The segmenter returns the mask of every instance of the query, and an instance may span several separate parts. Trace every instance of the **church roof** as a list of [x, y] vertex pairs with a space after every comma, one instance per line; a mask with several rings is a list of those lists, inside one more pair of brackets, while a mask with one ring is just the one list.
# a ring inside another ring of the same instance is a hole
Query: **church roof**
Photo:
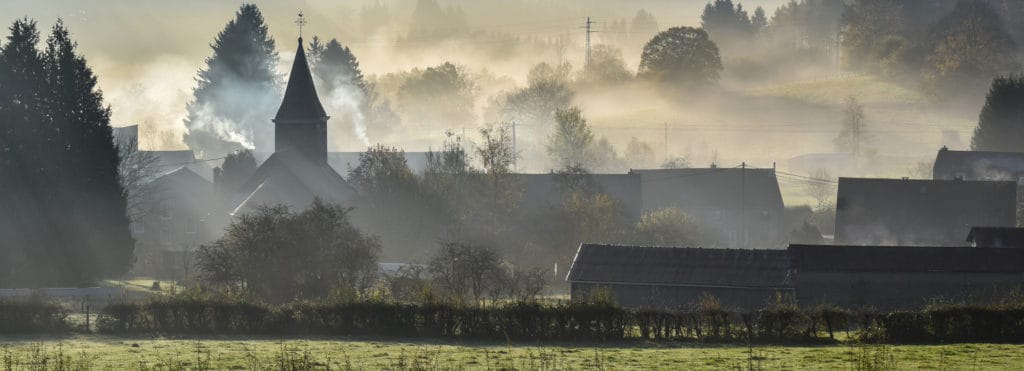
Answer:
[[251, 178], [240, 188], [237, 203], [231, 214], [235, 215], [252, 209], [259, 205], [270, 205], [283, 204], [295, 209], [303, 209], [309, 206], [315, 197], [319, 197], [323, 202], [338, 204], [348, 204], [357, 192], [327, 163], [318, 163], [310, 161], [293, 152], [279, 152], [274, 154], [258, 168]]
[[318, 97], [304, 51], [303, 40], [299, 37], [297, 50], [282, 103], [274, 120], [277, 123], [312, 121], [321, 121], [327, 119], [328, 117]]

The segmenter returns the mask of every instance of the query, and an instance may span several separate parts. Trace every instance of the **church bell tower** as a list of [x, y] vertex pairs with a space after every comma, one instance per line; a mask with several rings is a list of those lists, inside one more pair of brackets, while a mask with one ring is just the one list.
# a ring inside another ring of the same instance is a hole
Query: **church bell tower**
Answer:
[[[327, 160], [327, 120], [329, 119], [318, 97], [304, 51], [303, 40], [300, 34], [297, 50], [282, 103], [273, 121], [275, 125], [275, 153], [286, 155], [297, 153], [311, 161], [325, 164]], [[300, 13], [300, 22], [304, 22]]]

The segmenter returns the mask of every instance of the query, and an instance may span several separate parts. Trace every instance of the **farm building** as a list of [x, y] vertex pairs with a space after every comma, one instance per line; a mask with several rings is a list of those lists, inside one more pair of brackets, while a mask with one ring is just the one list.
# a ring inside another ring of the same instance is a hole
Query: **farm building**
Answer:
[[840, 178], [838, 187], [835, 240], [840, 244], [865, 245], [922, 245], [961, 246], [966, 245], [964, 238], [973, 226], [1012, 227], [1016, 225], [1016, 186], [1015, 182], [944, 180], [872, 179], [857, 178]]
[[970, 296], [996, 295], [1024, 284], [1024, 249], [975, 248], [971, 247], [879, 246], [791, 245], [788, 250], [797, 301], [804, 306], [827, 303], [853, 308], [869, 306], [884, 310], [919, 308], [933, 298], [960, 299]]
[[973, 247], [1008, 248], [1024, 248], [1024, 228], [996, 227], [972, 227], [968, 235], [967, 240]]
[[1024, 175], [1024, 153], [1012, 152], [968, 151], [954, 151], [944, 147], [938, 151], [933, 168], [933, 179], [940, 180], [952, 180], [956, 179], [969, 180], [995, 180], [1020, 182]]
[[725, 306], [737, 308], [759, 308], [778, 293], [792, 292], [786, 250], [755, 250], [623, 246], [589, 244], [581, 244], [566, 279], [569, 283], [573, 300], [587, 299], [596, 289], [608, 289], [618, 304], [627, 307], [670, 308], [697, 303], [704, 294], [715, 296]]
[[684, 169], [633, 170], [629, 174], [640, 174], [643, 199], [643, 209], [647, 211], [675, 207], [693, 217], [712, 233], [722, 236], [724, 246], [738, 248], [763, 247], [783, 247], [788, 232], [785, 227], [785, 208], [774, 169], [724, 168]]

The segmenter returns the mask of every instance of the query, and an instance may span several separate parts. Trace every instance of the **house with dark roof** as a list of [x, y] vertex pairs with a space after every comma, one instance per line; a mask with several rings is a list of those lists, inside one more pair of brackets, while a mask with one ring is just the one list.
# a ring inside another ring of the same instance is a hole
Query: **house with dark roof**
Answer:
[[213, 184], [188, 167], [181, 166], [176, 169], [161, 174], [146, 185], [147, 192], [142, 202], [142, 214], [136, 216], [131, 224], [131, 232], [136, 241], [136, 261], [133, 267], [133, 274], [157, 278], [178, 279], [185, 278], [182, 274], [189, 262], [187, 255], [200, 245], [211, 241], [216, 238], [218, 230], [211, 222], [214, 210], [211, 205], [216, 205]]
[[580, 245], [566, 278], [571, 288], [571, 295], [574, 300], [587, 299], [596, 289], [609, 290], [618, 304], [627, 307], [643, 307], [670, 308], [697, 303], [703, 295], [711, 295], [728, 307], [749, 309], [761, 307], [778, 293], [789, 293], [793, 290], [788, 267], [788, 257], [785, 250], [715, 249], [600, 245], [584, 243]]
[[920, 180], [892, 179], [840, 178], [837, 197], [835, 242], [839, 244], [864, 245], [920, 245], [965, 246], [964, 238], [973, 226], [1013, 227], [1016, 223], [1016, 183], [1007, 181]]
[[949, 299], [982, 298], [987, 295], [997, 297], [1007, 291], [1024, 286], [1024, 249], [1012, 249], [936, 246], [848, 246], [826, 245], [791, 245], [788, 250], [797, 302], [803, 306], [812, 306], [823, 302], [850, 308], [869, 306], [883, 310], [920, 308], [933, 298]]
[[933, 179], [940, 180], [952, 180], [956, 179], [969, 180], [992, 180], [1021, 182], [1024, 177], [1024, 153], [1016, 152], [970, 151], [954, 151], [944, 147], [938, 151], [933, 168]]
[[642, 214], [643, 206], [641, 183], [641, 177], [636, 174], [588, 174], [579, 179], [574, 180], [567, 178], [572, 176], [553, 173], [545, 174], [515, 174], [516, 179], [523, 187], [523, 192], [518, 211], [526, 214], [542, 212], [549, 209], [561, 207], [567, 196], [571, 182], [575, 181], [584, 182], [584, 186], [595, 192], [604, 193], [617, 203], [619, 207], [624, 220], [633, 222], [639, 219]]
[[643, 210], [650, 211], [666, 208], [678, 208], [698, 220], [707, 231], [722, 236], [723, 241], [719, 241], [726, 247], [755, 248], [783, 248], [787, 232], [785, 228], [785, 208], [774, 169], [726, 168], [691, 168], [681, 169], [632, 170], [630, 174], [640, 174], [641, 180]]
[[263, 204], [284, 204], [296, 209], [307, 208], [316, 197], [328, 203], [350, 204], [357, 191], [329, 165], [327, 147], [327, 115], [318, 97], [305, 55], [302, 39], [299, 37], [296, 55], [281, 105], [273, 121], [275, 126], [275, 151], [241, 187], [229, 210], [233, 216]]
[[967, 237], [967, 242], [974, 247], [1003, 248], [1024, 248], [1024, 228], [1008, 227], [972, 227]]

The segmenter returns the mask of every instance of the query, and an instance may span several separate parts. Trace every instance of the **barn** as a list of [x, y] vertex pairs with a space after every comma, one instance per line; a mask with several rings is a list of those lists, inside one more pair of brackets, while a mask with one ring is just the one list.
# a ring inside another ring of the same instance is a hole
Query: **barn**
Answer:
[[1016, 225], [1016, 183], [1008, 181], [922, 180], [896, 179], [840, 178], [837, 195], [835, 240], [837, 244], [864, 245], [966, 246], [965, 238], [973, 226], [1012, 227]]
[[673, 308], [698, 302], [703, 294], [713, 295], [726, 307], [741, 309], [759, 308], [778, 294], [792, 293], [791, 279], [788, 268], [788, 258], [785, 250], [713, 249], [603, 245], [585, 243], [580, 245], [566, 279], [570, 284], [573, 300], [586, 300], [598, 289], [609, 290], [617, 304], [627, 307]]
[[788, 250], [797, 301], [803, 306], [812, 306], [823, 302], [853, 308], [868, 306], [883, 310], [920, 308], [933, 299], [940, 298], [951, 300], [996, 296], [1024, 285], [1024, 249], [929, 246], [847, 246], [825, 245], [791, 245]]

